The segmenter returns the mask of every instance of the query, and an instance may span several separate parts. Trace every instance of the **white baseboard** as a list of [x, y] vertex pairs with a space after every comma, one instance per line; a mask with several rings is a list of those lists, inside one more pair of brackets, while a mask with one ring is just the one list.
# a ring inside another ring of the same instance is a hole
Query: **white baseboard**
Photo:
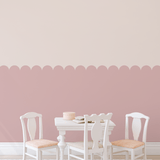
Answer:
[[[0, 156], [9, 156], [7, 155], [21, 156], [23, 152], [22, 147], [23, 149], [23, 143], [21, 142], [2, 142], [4, 143], [0, 143]], [[152, 155], [157, 156], [155, 155], [160, 155], [160, 142], [147, 142], [147, 155]], [[42, 155], [48, 155], [46, 156], [55, 155], [55, 151], [52, 150], [48, 152], [47, 151], [42, 153], [44, 154]], [[67, 155], [67, 146], [65, 150], [65, 155]], [[35, 153], [32, 151], [28, 151], [33, 154]]]

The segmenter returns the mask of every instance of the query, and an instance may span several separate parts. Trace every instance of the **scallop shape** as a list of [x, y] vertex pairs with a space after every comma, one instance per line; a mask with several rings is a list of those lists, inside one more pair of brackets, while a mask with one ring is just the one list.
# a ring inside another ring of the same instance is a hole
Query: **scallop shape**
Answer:
[[17, 66], [11, 66], [10, 69], [12, 71], [20, 71], [20, 68]]
[[42, 70], [41, 77], [42, 75], [41, 80], [46, 83], [48, 83], [46, 85], [52, 84], [53, 79], [51, 78], [54, 78], [54, 74], [53, 70], [51, 66], [44, 66], [44, 68]]
[[32, 69], [30, 67], [25, 65], [26, 66], [23, 66], [21, 67], [21, 71], [30, 71]]
[[142, 67], [141, 70], [142, 71], [151, 71], [152, 70], [150, 66], [146, 65]]
[[42, 70], [40, 66], [36, 65], [32, 67], [32, 71], [41, 71]]
[[[65, 72], [65, 71], [62, 66], [56, 66], [53, 70], [54, 77], [55, 75], [57, 79], [60, 78], [59, 76], [63, 76]], [[62, 78], [64, 77], [60, 77]]]
[[129, 67], [125, 65], [124, 65], [119, 68], [120, 72], [121, 70], [124, 71], [129, 71]]
[[133, 71], [140, 71], [140, 67], [135, 65], [131, 67], [130, 70]]
[[113, 65], [109, 67], [108, 70], [109, 71], [118, 71], [118, 67], [114, 65]]
[[81, 65], [76, 67], [76, 71], [85, 71], [85, 67]]
[[9, 75], [9, 68], [6, 66], [1, 66], [0, 69], [1, 76], [0, 74], [2, 80], [2, 76], [3, 77], [7, 78]]
[[55, 66], [53, 70], [56, 71], [64, 71], [63, 67], [59, 65], [58, 65], [56, 66]]
[[52, 71], [53, 70], [51, 66], [47, 65], [45, 66], [44, 66], [42, 70], [45, 71]]
[[2, 66], [0, 66], [0, 70], [6, 71], [10, 69], [6, 66], [4, 65]]
[[73, 66], [66, 66], [65, 69], [65, 71], [74, 71], [75, 70]]
[[160, 71], [160, 66], [158, 65], [155, 66], [151, 69], [154, 71]]
[[96, 69], [99, 71], [107, 71], [107, 67], [103, 65], [100, 66]]
[[73, 69], [75, 68], [71, 65], [67, 65], [64, 69], [70, 68]]
[[14, 79], [13, 83], [18, 82], [16, 83], [21, 83], [20, 80], [20, 70], [18, 66], [12, 66], [9, 71], [11, 78], [13, 78], [12, 81]]
[[[33, 66], [31, 70], [31, 75], [33, 75], [33, 77], [38, 80], [40, 78], [41, 79], [42, 77], [41, 76], [42, 76], [42, 70], [40, 66]], [[41, 77], [41, 78], [40, 78]]]
[[88, 66], [86, 70], [89, 71], [96, 71], [96, 67], [92, 65], [91, 65], [89, 66]]
[[129, 76], [130, 70], [128, 66], [121, 66], [119, 69], [119, 76], [121, 77], [118, 77], [122, 80], [125, 79]]

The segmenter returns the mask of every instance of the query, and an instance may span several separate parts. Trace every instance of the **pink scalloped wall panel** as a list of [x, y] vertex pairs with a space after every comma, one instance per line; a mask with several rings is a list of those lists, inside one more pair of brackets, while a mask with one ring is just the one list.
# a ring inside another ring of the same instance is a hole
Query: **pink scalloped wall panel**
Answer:
[[[61, 117], [64, 111], [75, 111], [77, 116], [80, 115], [96, 113], [105, 113], [112, 112], [113, 114], [112, 120], [116, 125], [115, 129], [110, 137], [110, 141], [124, 138], [124, 132], [125, 114], [132, 112], [141, 112], [150, 117], [147, 141], [160, 141], [160, 130], [159, 128], [160, 118], [160, 66], [156, 66], [152, 69], [146, 65], [141, 69], [136, 66], [131, 67], [131, 69], [123, 65], [119, 70], [117, 67], [113, 66], [107, 69], [106, 67], [102, 66], [96, 69], [94, 66], [90, 66], [86, 69], [82, 66], [78, 66], [75, 70], [72, 66], [68, 66], [64, 69], [60, 66], [55, 67], [54, 69], [49, 66], [47, 66], [42, 69], [38, 66], [36, 66], [31, 69], [27, 66], [23, 66], [20, 70], [17, 66], [14, 66], [9, 69], [5, 66], [1, 66], [0, 71], [0, 142], [17, 142], [22, 141], [22, 130], [19, 117], [25, 113], [33, 111], [43, 114], [44, 138], [52, 139], [56, 140], [58, 133], [54, 124], [54, 117]], [[67, 132], [66, 141], [73, 141], [82, 139], [82, 132], [75, 134], [75, 132]]]

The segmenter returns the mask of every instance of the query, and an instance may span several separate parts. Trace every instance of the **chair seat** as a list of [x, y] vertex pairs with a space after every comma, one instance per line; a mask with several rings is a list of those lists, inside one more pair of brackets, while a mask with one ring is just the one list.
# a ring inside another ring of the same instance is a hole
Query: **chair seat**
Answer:
[[[73, 143], [68, 143], [69, 146], [73, 147], [84, 150], [84, 142], [71, 142]], [[88, 143], [88, 149], [92, 149], [93, 143], [94, 142], [90, 141]], [[99, 144], [99, 148], [103, 148], [103, 145], [101, 144]]]
[[112, 145], [123, 147], [134, 149], [144, 145], [144, 142], [134, 140], [130, 140], [126, 139], [124, 140], [120, 140], [112, 142]]
[[58, 144], [58, 142], [44, 139], [36, 139], [38, 140], [27, 141], [26, 144], [33, 147], [38, 148], [50, 147]]

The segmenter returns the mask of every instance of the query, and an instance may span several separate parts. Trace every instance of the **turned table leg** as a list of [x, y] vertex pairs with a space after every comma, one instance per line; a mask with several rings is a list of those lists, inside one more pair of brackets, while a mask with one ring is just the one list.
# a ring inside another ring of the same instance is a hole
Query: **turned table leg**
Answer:
[[66, 131], [59, 131], [59, 136], [57, 138], [59, 142], [58, 145], [60, 149], [60, 160], [64, 160], [64, 150], [66, 146], [65, 137]]

